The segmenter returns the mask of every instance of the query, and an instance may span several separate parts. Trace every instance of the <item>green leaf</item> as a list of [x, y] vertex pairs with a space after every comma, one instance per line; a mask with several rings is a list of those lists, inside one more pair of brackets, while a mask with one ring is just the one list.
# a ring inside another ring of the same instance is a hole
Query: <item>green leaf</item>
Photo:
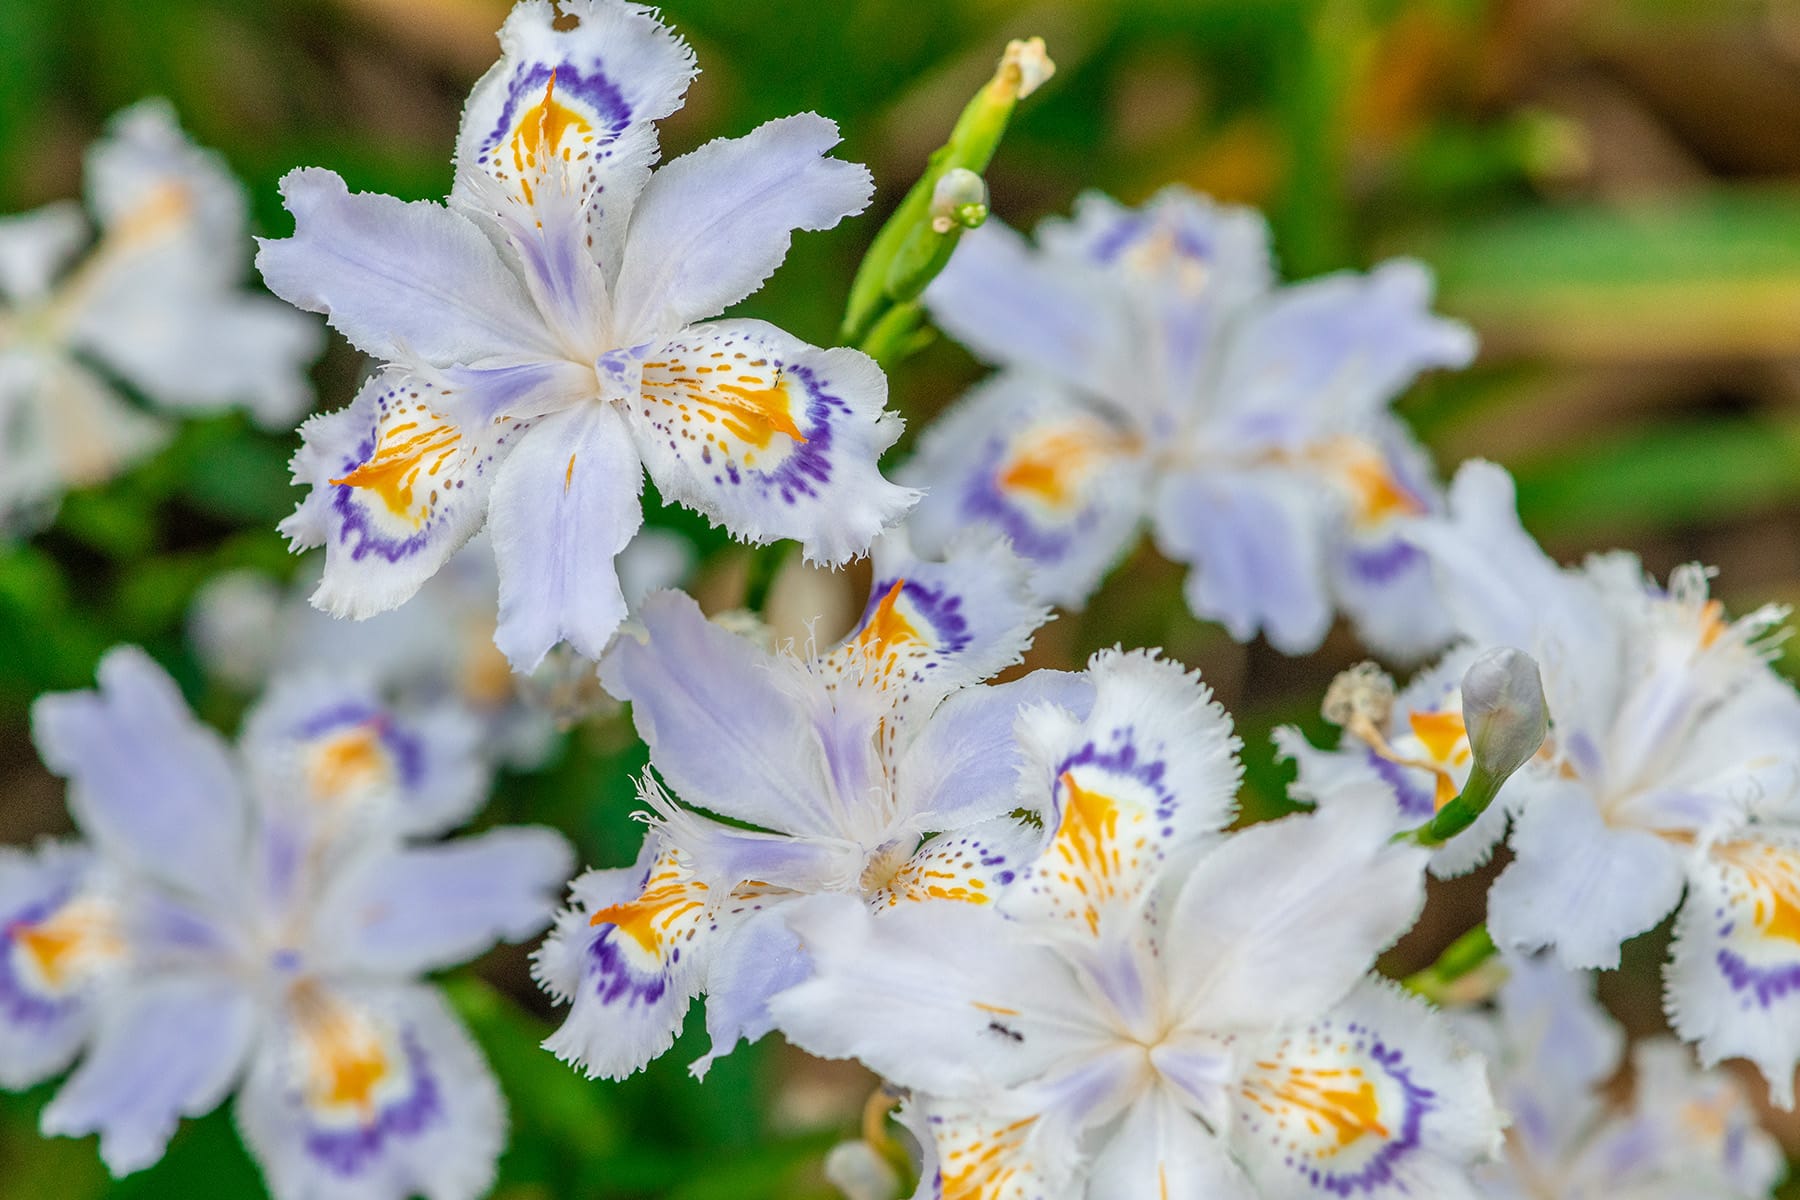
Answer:
[[1412, 243], [1438, 269], [1442, 308], [1477, 324], [1491, 353], [1634, 361], [1745, 353], [1761, 355], [1800, 352], [1800, 192], [1783, 188], [1719, 188], [1712, 191], [1625, 206], [1572, 206], [1527, 210], [1459, 230], [1454, 228]]

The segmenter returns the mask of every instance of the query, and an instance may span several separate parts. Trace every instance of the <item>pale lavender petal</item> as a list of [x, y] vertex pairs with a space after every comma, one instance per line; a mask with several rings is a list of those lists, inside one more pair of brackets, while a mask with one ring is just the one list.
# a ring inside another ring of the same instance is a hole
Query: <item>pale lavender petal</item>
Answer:
[[242, 985], [221, 975], [193, 974], [146, 978], [99, 1010], [94, 1047], [42, 1114], [41, 1129], [49, 1136], [82, 1136], [99, 1132], [101, 1155], [114, 1176], [123, 1176], [157, 1162], [182, 1117], [208, 1113], [224, 1099], [241, 1071], [256, 1028], [256, 1003]]
[[858, 897], [812, 896], [783, 909], [814, 964], [814, 976], [771, 1001], [777, 1025], [795, 1045], [824, 1058], [855, 1057], [898, 1084], [947, 1095], [965, 1095], [1034, 1079], [1060, 1061], [1102, 1048], [1112, 1036], [1102, 1030], [1072, 970], [1056, 952], [1019, 936], [1004, 918], [986, 906], [952, 903], [903, 904], [876, 916]]
[[1467, 327], [1429, 313], [1431, 279], [1424, 266], [1406, 259], [1387, 262], [1368, 274], [1341, 273], [1278, 290], [1233, 333], [1223, 359], [1216, 392], [1229, 415], [1223, 427], [1240, 438], [1291, 446], [1316, 438], [1323, 429], [1355, 427], [1385, 408], [1416, 375], [1431, 367], [1465, 367], [1474, 357], [1475, 341]]
[[90, 866], [90, 856], [84, 847], [46, 842], [31, 853], [0, 846], [0, 1085], [13, 1090], [33, 1086], [67, 1068], [92, 1029], [92, 999], [74, 979], [46, 979], [40, 959], [30, 946], [29, 931], [52, 917], [75, 896]]
[[1158, 546], [1168, 558], [1191, 565], [1185, 591], [1190, 609], [1199, 617], [1220, 621], [1233, 638], [1245, 642], [1262, 632], [1283, 653], [1300, 654], [1316, 648], [1329, 628], [1333, 614], [1326, 575], [1325, 496], [1318, 488], [1283, 470], [1221, 470], [1190, 471], [1164, 479], [1156, 502], [1154, 530]]
[[535, 958], [534, 973], [542, 986], [571, 1005], [563, 1024], [544, 1042], [544, 1048], [593, 1077], [625, 1078], [672, 1046], [691, 1001], [704, 985], [709, 957], [721, 927], [721, 904], [708, 885], [691, 871], [683, 857], [653, 833], [634, 867], [590, 872], [576, 880], [571, 889], [573, 901]]
[[760, 544], [783, 538], [798, 540], [808, 559], [835, 564], [864, 553], [878, 532], [898, 521], [918, 496], [881, 478], [877, 461], [901, 432], [900, 418], [885, 411], [887, 380], [875, 362], [856, 350], [815, 348], [762, 321], [730, 320], [697, 325], [644, 351], [641, 393], [629, 402], [628, 417], [646, 466], [665, 500], [692, 506], [743, 540]]
[[711, 1043], [708, 1053], [691, 1065], [694, 1076], [703, 1078], [714, 1061], [730, 1053], [740, 1041], [755, 1043], [776, 1027], [768, 1002], [775, 996], [807, 979], [812, 968], [799, 939], [786, 924], [780, 904], [771, 905], [737, 925], [713, 950], [708, 972], [706, 994], [706, 1027]]
[[[1377, 955], [1408, 930], [1424, 904], [1425, 849], [1393, 842], [1390, 814], [1370, 805], [1341, 805], [1252, 826], [1216, 843], [1184, 879], [1168, 923], [1168, 945], [1181, 951], [1169, 958], [1169, 988], [1188, 1028], [1213, 1034], [1267, 1028], [1308, 1019], [1341, 1000], [1371, 967]], [[1305, 962], [1305, 972], [1295, 972], [1295, 962]]]
[[[513, 6], [500, 35], [503, 57], [475, 86], [465, 107], [457, 147], [457, 178], [452, 202], [487, 211], [504, 209], [510, 226], [527, 230], [534, 222], [540, 197], [572, 196], [586, 207], [592, 258], [616, 278], [626, 222], [658, 151], [655, 122], [675, 111], [696, 70], [692, 51], [646, 7], [617, 0], [568, 0], [554, 7], [546, 0], [528, 0]], [[568, 249], [562, 230], [553, 219], [545, 248]], [[548, 144], [540, 156], [540, 137]]]
[[1676, 924], [1676, 937], [1666, 975], [1665, 1001], [1673, 1026], [1683, 1039], [1697, 1043], [1702, 1060], [1709, 1065], [1728, 1057], [1744, 1057], [1756, 1064], [1768, 1082], [1773, 1102], [1792, 1109], [1796, 1065], [1800, 1063], [1800, 950], [1792, 933], [1800, 906], [1800, 826], [1748, 828], [1740, 838], [1712, 846], [1691, 868], [1688, 895]]
[[990, 365], [1016, 368], [1048, 382], [1077, 388], [1098, 396], [1113, 396], [1129, 359], [1132, 342], [1128, 309], [1114, 290], [1096, 284], [1093, 271], [1035, 252], [1023, 236], [994, 219], [963, 236], [945, 269], [925, 292], [925, 301], [936, 323]]
[[874, 187], [866, 167], [826, 157], [840, 139], [835, 123], [811, 113], [770, 121], [743, 138], [715, 140], [655, 171], [632, 215], [616, 288], [616, 308], [622, 340], [629, 344], [669, 335], [690, 323], [710, 318], [758, 289], [787, 256], [793, 230], [825, 230], [866, 207]]
[[1007, 371], [974, 389], [923, 434], [917, 455], [903, 468], [900, 478], [926, 492], [907, 525], [920, 551], [942, 553], [972, 525], [988, 526], [1006, 537], [1014, 550], [1033, 564], [1033, 587], [1047, 602], [1078, 608], [1133, 546], [1147, 505], [1147, 458], [1139, 436], [1076, 399], [1066, 388], [1029, 373]]
[[487, 237], [469, 218], [428, 201], [408, 203], [381, 194], [351, 192], [333, 172], [308, 167], [289, 173], [282, 182], [283, 196], [297, 223], [292, 238], [262, 240], [256, 263], [270, 289], [299, 308], [326, 314], [331, 324], [365, 352], [381, 360], [440, 366], [520, 362], [559, 357], [534, 304]]
[[314, 670], [278, 675], [245, 720], [239, 746], [258, 785], [258, 801], [318, 833], [324, 839], [390, 833], [412, 836], [441, 833], [468, 819], [485, 800], [491, 773], [484, 754], [485, 729], [472, 711], [452, 701], [402, 711], [382, 699], [373, 684], [356, 679], [364, 663], [345, 660], [335, 671]]
[[1093, 684], [1085, 674], [1042, 670], [1005, 684], [964, 689], [943, 703], [906, 751], [897, 770], [896, 788], [901, 811], [914, 815], [921, 828], [938, 831], [959, 829], [1019, 808], [1018, 781], [1024, 758], [1014, 728], [1022, 710], [1045, 703], [1065, 709], [1078, 720], [1087, 718], [1093, 703]]
[[70, 780], [70, 806], [74, 817], [103, 854], [177, 889], [232, 903], [244, 884], [243, 846], [247, 803], [230, 754], [220, 736], [193, 718], [173, 680], [140, 649], [122, 646], [109, 652], [99, 664], [99, 690], [44, 695], [33, 706], [33, 735], [46, 765]]
[[1046, 835], [1044, 851], [1000, 901], [1001, 908], [1039, 935], [1089, 946], [1139, 922], [1143, 904], [1170, 871], [1184, 868], [1194, 849], [1205, 845], [1233, 819], [1241, 770], [1230, 719], [1197, 675], [1150, 652], [1112, 650], [1095, 654], [1087, 671], [1095, 688], [1092, 708], [1083, 719], [1058, 706], [1040, 705], [1023, 711], [1016, 727], [1025, 762], [1019, 777], [1018, 806], [1041, 812]]
[[467, 961], [499, 941], [521, 941], [550, 925], [557, 896], [573, 868], [573, 854], [562, 835], [545, 828], [507, 826], [437, 845], [377, 850], [362, 856], [334, 876], [312, 915], [313, 934], [321, 942], [320, 961], [331, 969], [416, 976]]
[[481, 527], [499, 467], [531, 428], [529, 422], [486, 420], [466, 413], [467, 394], [392, 367], [371, 377], [348, 408], [308, 420], [292, 465], [295, 482], [312, 489], [280, 529], [298, 549], [325, 546], [325, 568], [311, 602], [336, 616], [362, 618], [402, 605]]
[[518, 444], [500, 470], [491, 501], [492, 538], [500, 575], [498, 628], [494, 640], [517, 671], [531, 672], [554, 645], [564, 641], [585, 658], [599, 659], [627, 610], [613, 562], [642, 525], [642, 468], [623, 419], [611, 405], [589, 405], [542, 419]]
[[[1490, 1094], [1483, 1060], [1456, 1042], [1443, 1020], [1420, 999], [1384, 981], [1364, 981], [1339, 1005], [1306, 1024], [1242, 1047], [1246, 1070], [1233, 1099], [1233, 1141], [1261, 1196], [1290, 1200], [1321, 1195], [1385, 1200], [1424, 1197], [1440, 1200], [1474, 1200], [1479, 1194], [1467, 1178], [1470, 1167], [1499, 1153], [1503, 1120]], [[1358, 1106], [1335, 1107], [1334, 1098], [1348, 1091], [1347, 1077], [1359, 1080]], [[1328, 1104], [1334, 1119], [1320, 1120]]]
[[1514, 858], [1489, 891], [1489, 926], [1501, 947], [1526, 952], [1551, 946], [1562, 963], [1570, 968], [1612, 968], [1618, 964], [1622, 942], [1654, 927], [1678, 905], [1685, 881], [1681, 849], [1645, 830], [1609, 826], [1590, 792], [1577, 782], [1546, 783], [1516, 814], [1511, 842]]

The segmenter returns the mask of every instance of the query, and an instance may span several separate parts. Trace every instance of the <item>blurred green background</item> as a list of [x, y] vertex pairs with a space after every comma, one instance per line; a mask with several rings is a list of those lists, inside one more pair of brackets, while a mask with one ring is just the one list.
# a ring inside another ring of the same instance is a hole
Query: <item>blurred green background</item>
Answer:
[[[1025, 226], [1092, 186], [1136, 202], [1171, 180], [1267, 209], [1288, 277], [1416, 254], [1438, 270], [1443, 310], [1472, 322], [1485, 346], [1476, 369], [1421, 386], [1401, 406], [1444, 465], [1479, 454], [1515, 470], [1527, 524], [1562, 558], [1627, 544], [1658, 573], [1695, 558], [1721, 566], [1720, 592], [1734, 610], [1800, 595], [1800, 4], [1786, 0], [907, 0], [670, 0], [664, 12], [698, 50], [703, 74], [662, 138], [669, 155], [802, 108], [839, 120], [849, 157], [870, 163], [880, 188], [874, 211], [827, 234], [809, 235], [746, 311], [828, 344], [859, 254], [1011, 36], [1043, 34], [1060, 69], [1023, 107], [989, 177], [996, 215]], [[358, 188], [441, 198], [462, 97], [493, 57], [506, 0], [0, 0], [0, 212], [79, 193], [81, 153], [110, 112], [147, 94], [170, 97], [195, 138], [224, 152], [248, 184], [262, 232], [287, 232], [275, 181], [293, 165], [329, 165]], [[71, 497], [50, 530], [0, 551], [0, 842], [65, 829], [60, 785], [36, 765], [24, 718], [35, 693], [88, 684], [99, 652], [120, 640], [142, 643], [172, 668], [206, 715], [229, 728], [241, 704], [201, 676], [182, 631], [193, 589], [228, 566], [294, 571], [273, 526], [295, 502], [284, 467], [293, 442], [225, 417], [190, 423], [167, 452], [104, 489]], [[816, 1171], [822, 1150], [853, 1127], [870, 1079], [854, 1070], [806, 1063], [771, 1040], [718, 1066], [703, 1088], [685, 1077], [698, 1029], [649, 1073], [623, 1086], [585, 1083], [534, 1048], [550, 1018], [515, 947], [450, 982], [510, 1095], [515, 1129], [497, 1193], [506, 1199], [648, 1197], [804, 1200], [828, 1194]], [[1253, 806], [1278, 806], [1282, 782], [1264, 734], [1277, 721], [1308, 721], [1329, 676], [1360, 655], [1343, 633], [1307, 661], [1234, 645], [1186, 614], [1176, 571], [1145, 548], [1087, 609], [1042, 633], [1030, 665], [1075, 665], [1102, 644], [1157, 645], [1203, 669], [1243, 727]], [[33, 1129], [46, 1090], [0, 1098], [0, 1197], [256, 1197], [262, 1189], [224, 1114], [188, 1124], [161, 1165], [119, 1185], [106, 1181], [90, 1142], [40, 1142]], [[488, 819], [549, 821], [575, 836], [588, 863], [611, 866], [632, 858], [631, 775], [644, 760], [627, 723], [615, 716], [576, 729], [547, 773], [503, 779]], [[941, 343], [899, 369], [893, 397], [915, 431], [979, 372], [963, 351]], [[1659, 932], [1637, 941], [1602, 991], [1634, 1031], [1658, 1028]], [[1395, 971], [1418, 965], [1479, 916], [1480, 878], [1441, 893], [1426, 926], [1394, 952]], [[708, 553], [697, 587], [717, 607], [742, 599], [748, 559], [683, 514], [660, 514]], [[845, 609], [863, 576], [776, 586], [795, 613]], [[338, 342], [316, 372], [323, 408], [347, 401], [360, 363]]]

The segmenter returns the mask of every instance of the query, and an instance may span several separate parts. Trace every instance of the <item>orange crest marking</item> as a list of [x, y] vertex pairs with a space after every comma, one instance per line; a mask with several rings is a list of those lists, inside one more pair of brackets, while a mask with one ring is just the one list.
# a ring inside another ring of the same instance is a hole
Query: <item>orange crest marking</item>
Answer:
[[380, 738], [381, 730], [378, 721], [366, 721], [353, 728], [330, 736], [313, 747], [308, 773], [315, 794], [328, 799], [344, 799], [362, 789], [384, 780], [387, 774], [387, 757]]
[[393, 1064], [377, 1028], [366, 1017], [340, 1002], [312, 981], [297, 983], [291, 995], [297, 1030], [305, 1049], [305, 1092], [309, 1105], [320, 1110], [354, 1110], [365, 1124], [374, 1118], [377, 1089], [393, 1075]]
[[1315, 1153], [1320, 1157], [1329, 1157], [1369, 1135], [1385, 1139], [1391, 1134], [1380, 1118], [1380, 1103], [1374, 1085], [1359, 1068], [1287, 1068], [1284, 1074], [1279, 1063], [1259, 1062], [1256, 1066], [1269, 1074], [1244, 1094], [1273, 1116], [1277, 1103], [1295, 1111], [1310, 1133], [1319, 1138], [1329, 1136], [1333, 1144]]
[[1061, 817], [1049, 851], [1062, 860], [1067, 870], [1058, 872], [1058, 878], [1072, 886], [1085, 901], [1085, 920], [1091, 933], [1098, 933], [1099, 904], [1116, 895], [1125, 870], [1118, 839], [1122, 808], [1113, 797], [1080, 787], [1072, 772], [1065, 771], [1059, 779], [1065, 793]]
[[[726, 398], [713, 401], [717, 406], [725, 410], [722, 419], [727, 431], [760, 449], [766, 449], [778, 432], [798, 443], [808, 442], [792, 415], [792, 398], [785, 380], [778, 380], [770, 387], [717, 384], [715, 389]], [[755, 385], [763, 382], [752, 377], [741, 377], [741, 385]]]
[[1019, 1167], [1007, 1160], [1022, 1149], [1024, 1140], [1035, 1118], [1026, 1118], [995, 1130], [990, 1137], [971, 1137], [965, 1145], [943, 1148], [941, 1200], [997, 1200], [1004, 1195], [1003, 1190], [1021, 1173]]
[[693, 917], [706, 907], [707, 884], [691, 879], [672, 854], [658, 861], [638, 898], [595, 911], [590, 918], [590, 926], [611, 924], [649, 955], [660, 960], [667, 944], [677, 936], [676, 926], [685, 919]]
[[905, 643], [924, 641], [918, 630], [897, 608], [898, 602], [903, 594], [906, 580], [902, 578], [895, 581], [877, 605], [874, 611], [857, 636], [857, 643], [865, 649], [892, 648]]
[[454, 426], [427, 411], [428, 422], [407, 420], [379, 429], [375, 453], [368, 460], [344, 476], [328, 481], [335, 486], [347, 486], [374, 492], [392, 515], [416, 527], [422, 524], [432, 502], [417, 503], [415, 493], [422, 471], [428, 479], [437, 476], [458, 450], [460, 436]]
[[[1465, 743], [1467, 727], [1460, 713], [1445, 711], [1441, 712], [1412, 712], [1408, 719], [1413, 732], [1436, 764], [1460, 765], [1469, 759], [1471, 752]], [[1434, 806], [1440, 809], [1458, 794], [1459, 788], [1444, 766], [1426, 764], [1435, 777]]]
[[125, 946], [111, 912], [93, 900], [75, 900], [62, 906], [43, 921], [16, 926], [10, 931], [13, 940], [31, 961], [41, 979], [52, 989], [63, 990], [78, 980], [84, 970], [100, 960], [116, 957], [124, 953]]
[[1718, 845], [1715, 850], [1720, 859], [1743, 875], [1746, 891], [1733, 899], [1749, 898], [1756, 926], [1767, 937], [1800, 943], [1800, 866], [1790, 852], [1784, 853], [1780, 848], [1756, 842], [1735, 842]]
[[1079, 504], [1086, 483], [1104, 457], [1123, 449], [1121, 440], [1098, 429], [1089, 421], [1051, 428], [1027, 440], [997, 473], [995, 483], [1002, 492], [1027, 493], [1051, 509], [1068, 510]]
[[1322, 453], [1327, 463], [1335, 463], [1351, 495], [1356, 524], [1365, 528], [1378, 526], [1395, 517], [1424, 515], [1426, 509], [1422, 502], [1396, 478], [1382, 455], [1376, 448], [1360, 438], [1346, 436], [1334, 439], [1326, 445]]
[[565, 136], [573, 132], [584, 144], [592, 141], [593, 125], [579, 113], [555, 99], [556, 72], [552, 70], [541, 101], [520, 115], [511, 138], [511, 154], [522, 194], [528, 204], [534, 203], [534, 190], [528, 176], [560, 153], [565, 160], [571, 159], [572, 149], [563, 145]]

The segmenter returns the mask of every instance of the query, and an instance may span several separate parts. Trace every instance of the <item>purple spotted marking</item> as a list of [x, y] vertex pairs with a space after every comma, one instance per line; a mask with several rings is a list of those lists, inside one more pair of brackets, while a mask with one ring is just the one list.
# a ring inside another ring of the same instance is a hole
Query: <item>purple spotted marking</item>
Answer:
[[[629, 1008], [641, 1004], [648, 1008], [660, 1001], [668, 990], [670, 982], [667, 972], [660, 971], [647, 977], [636, 971], [617, 942], [623, 935], [616, 925], [606, 925], [600, 929], [586, 950], [590, 963], [588, 972], [595, 997], [601, 1004], [609, 1006], [622, 1002]], [[679, 962], [679, 948], [671, 952], [671, 963]]]
[[425, 751], [422, 742], [415, 736], [397, 725], [391, 713], [380, 707], [356, 701], [349, 701], [314, 714], [295, 728], [296, 735], [303, 740], [310, 740], [361, 726], [370, 726], [396, 767], [402, 785], [409, 789], [417, 787], [425, 775]]
[[412, 1087], [404, 1098], [381, 1108], [373, 1121], [348, 1130], [309, 1129], [305, 1141], [306, 1151], [328, 1171], [343, 1178], [359, 1175], [391, 1148], [393, 1142], [414, 1138], [445, 1117], [441, 1087], [428, 1059], [413, 1033], [408, 1029], [401, 1039]]
[[[1800, 963], [1790, 963], [1775, 967], [1766, 967], [1754, 964], [1729, 949], [1721, 948], [1715, 954], [1716, 964], [1734, 991], [1742, 995], [1744, 1006], [1748, 1007], [1751, 1001], [1766, 1009], [1800, 989]], [[1733, 927], [1730, 923], [1721, 930], [1721, 936], [1727, 936]]]
[[[1435, 1092], [1417, 1083], [1405, 1063], [1403, 1051], [1388, 1047], [1374, 1031], [1353, 1023], [1345, 1027], [1348, 1033], [1359, 1038], [1358, 1051], [1366, 1044], [1369, 1057], [1400, 1089], [1403, 1114], [1398, 1135], [1390, 1137], [1357, 1172], [1340, 1172], [1320, 1167], [1305, 1158], [1291, 1155], [1284, 1159], [1285, 1164], [1305, 1177], [1314, 1188], [1338, 1197], [1371, 1196], [1390, 1189], [1401, 1194], [1413, 1194], [1406, 1181], [1396, 1173], [1396, 1166], [1420, 1147], [1424, 1116], [1437, 1107]], [[1260, 1123], [1251, 1121], [1253, 1129]]]
[[554, 73], [556, 90], [560, 96], [576, 96], [592, 111], [599, 123], [594, 132], [596, 148], [610, 144], [631, 124], [632, 110], [619, 88], [606, 75], [602, 64], [596, 63], [590, 71], [564, 61], [556, 64], [535, 63], [516, 72], [508, 87], [508, 93], [495, 128], [484, 140], [477, 162], [485, 164], [495, 147], [512, 132], [515, 111], [523, 100], [536, 101], [547, 88]]
[[[962, 611], [964, 597], [946, 584], [935, 587], [917, 578], [905, 577], [902, 593], [931, 626], [935, 636], [933, 643], [942, 654], [957, 654], [967, 648], [973, 639], [967, 616]], [[879, 607], [882, 600], [902, 577], [878, 580], [872, 590], [858, 625], [859, 629], [865, 626]]]
[[[450, 503], [442, 504], [412, 535], [396, 539], [381, 532], [373, 525], [368, 504], [357, 496], [358, 489], [347, 484], [329, 485], [333, 492], [331, 508], [339, 517], [338, 541], [348, 548], [352, 561], [360, 561], [374, 553], [390, 563], [397, 563], [429, 548], [439, 527], [447, 520]], [[391, 400], [406, 388], [395, 386], [377, 399], [377, 412], [371, 419], [368, 433], [359, 443], [354, 453], [341, 462], [336, 476], [347, 476], [368, 462], [376, 452], [380, 419]], [[478, 476], [484, 472], [492, 456], [491, 452], [463, 469]], [[438, 486], [442, 495], [463, 489], [464, 479], [446, 480]], [[528, 427], [526, 422], [515, 422], [510, 430], [514, 437]], [[495, 448], [505, 444], [505, 435], [496, 439]]]
[[[1166, 765], [1162, 760], [1144, 758], [1132, 739], [1134, 732], [1132, 726], [1114, 728], [1110, 733], [1111, 746], [1103, 750], [1090, 740], [1058, 764], [1055, 775], [1059, 781], [1064, 773], [1078, 766], [1092, 766], [1108, 772], [1125, 776], [1150, 789], [1158, 797], [1154, 814], [1159, 821], [1168, 821], [1173, 818], [1179, 801], [1165, 783]], [[1173, 829], [1165, 828], [1162, 835], [1171, 837]], [[1056, 820], [1061, 821], [1060, 804]]]

